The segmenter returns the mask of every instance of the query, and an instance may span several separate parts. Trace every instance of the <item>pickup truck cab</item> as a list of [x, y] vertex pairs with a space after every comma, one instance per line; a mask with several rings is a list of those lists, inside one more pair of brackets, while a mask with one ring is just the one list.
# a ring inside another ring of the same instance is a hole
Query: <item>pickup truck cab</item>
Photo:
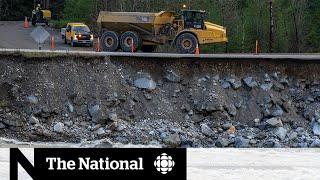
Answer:
[[65, 44], [69, 44], [73, 47], [77, 45], [88, 45], [92, 47], [94, 38], [93, 39], [93, 34], [90, 30], [88, 26], [83, 23], [68, 23], [66, 28], [62, 28], [61, 30], [61, 34], [63, 41], [64, 39]]

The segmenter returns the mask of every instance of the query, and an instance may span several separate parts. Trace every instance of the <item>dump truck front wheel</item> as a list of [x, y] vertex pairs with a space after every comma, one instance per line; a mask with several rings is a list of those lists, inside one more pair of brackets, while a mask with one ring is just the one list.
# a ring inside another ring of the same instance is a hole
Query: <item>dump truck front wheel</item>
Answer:
[[[120, 38], [120, 43], [121, 47], [124, 52], [131, 52], [133, 48], [134, 53], [135, 52], [139, 50], [140, 50], [142, 42], [141, 39], [137, 33], [132, 31], [128, 31], [124, 33], [123, 33]], [[133, 41], [133, 45], [132, 43]]]
[[106, 31], [104, 32], [103, 33], [101, 38], [102, 42], [102, 45], [103, 51], [112, 52], [116, 51], [118, 49], [119, 45], [119, 38], [117, 33], [112, 31]]
[[185, 54], [193, 54], [195, 52], [198, 42], [197, 37], [190, 33], [184, 33], [177, 38], [176, 43], [176, 47], [179, 52]]
[[151, 52], [156, 51], [154, 50], [158, 47], [155, 45], [142, 45], [141, 50], [144, 52]]

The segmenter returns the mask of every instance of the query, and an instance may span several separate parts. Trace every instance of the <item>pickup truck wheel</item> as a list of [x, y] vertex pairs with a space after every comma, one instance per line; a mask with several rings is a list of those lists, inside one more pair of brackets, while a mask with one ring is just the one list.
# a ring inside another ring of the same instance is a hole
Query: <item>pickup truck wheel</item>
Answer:
[[136, 51], [140, 50], [142, 44], [142, 40], [141, 39], [137, 33], [132, 31], [128, 31], [124, 33], [123, 33], [120, 38], [120, 45], [123, 51], [126, 52], [131, 52], [132, 50], [132, 40], [133, 42], [134, 48], [134, 52], [138, 52]]
[[155, 45], [142, 45], [141, 50], [144, 52], [151, 52], [156, 51], [154, 50], [158, 47]]
[[193, 54], [195, 52], [198, 42], [197, 38], [192, 34], [190, 33], [184, 33], [177, 38], [176, 43], [176, 47], [179, 52], [185, 54]]
[[119, 47], [119, 39], [117, 33], [112, 31], [106, 31], [104, 32], [103, 33], [101, 39], [101, 44], [103, 51], [113, 52], [117, 50]]

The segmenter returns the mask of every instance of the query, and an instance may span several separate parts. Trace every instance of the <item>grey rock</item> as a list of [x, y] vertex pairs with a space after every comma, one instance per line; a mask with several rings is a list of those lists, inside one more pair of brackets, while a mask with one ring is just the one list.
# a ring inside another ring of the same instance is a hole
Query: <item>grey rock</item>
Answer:
[[320, 140], [319, 139], [315, 139], [310, 146], [310, 148], [320, 148]]
[[279, 142], [275, 141], [274, 144], [273, 148], [282, 148], [282, 146]]
[[180, 146], [181, 144], [181, 140], [179, 135], [177, 134], [171, 134], [167, 136], [163, 139], [163, 141], [168, 147], [172, 148], [176, 148]]
[[277, 81], [279, 81], [279, 77], [277, 72], [276, 72], [272, 74], [272, 77]]
[[211, 102], [212, 101], [205, 103], [201, 109], [203, 109], [210, 113], [218, 111], [222, 111], [223, 110], [223, 106], [217, 101]]
[[2, 122], [7, 125], [11, 127], [22, 127], [24, 125], [25, 119], [21, 118], [23, 117], [16, 116], [10, 115], [12, 116], [6, 116], [8, 117], [4, 118]]
[[200, 125], [201, 131], [202, 133], [207, 136], [213, 136], [214, 135], [214, 131], [206, 124], [202, 124]]
[[271, 90], [272, 86], [273, 88], [273, 83], [265, 83], [267, 84], [262, 84], [260, 87], [262, 90], [267, 91]]
[[144, 93], [144, 97], [148, 100], [152, 100], [152, 96], [148, 93]]
[[231, 128], [233, 125], [230, 123], [226, 123], [222, 125], [223, 130], [227, 130]]
[[7, 127], [1, 122], [0, 123], [0, 129], [3, 129]]
[[55, 124], [53, 128], [54, 132], [59, 133], [63, 133], [64, 131], [64, 124], [60, 122], [59, 122]]
[[38, 98], [36, 96], [32, 95], [31, 95], [27, 97], [26, 96], [26, 101], [32, 104], [37, 104], [38, 102]]
[[227, 146], [231, 143], [230, 142], [228, 139], [224, 138], [220, 138], [222, 137], [218, 138], [218, 139], [215, 144], [215, 146], [220, 147], [229, 147]]
[[118, 136], [115, 138], [115, 142], [116, 142], [124, 144], [128, 144], [130, 142], [128, 138], [122, 136]]
[[71, 121], [65, 121], [64, 124], [69, 127], [71, 127], [73, 124], [73, 122]]
[[102, 128], [100, 128], [94, 132], [100, 137], [103, 136], [106, 134], [106, 130], [105, 132], [104, 128], [100, 127]]
[[257, 118], [255, 119], [254, 120], [255, 123], [260, 123], [261, 121], [261, 119]]
[[233, 89], [239, 89], [242, 85], [241, 81], [234, 79], [228, 79], [228, 81], [231, 85]]
[[235, 102], [234, 105], [237, 109], [240, 109], [242, 106], [243, 101], [241, 100], [239, 100]]
[[219, 81], [220, 80], [220, 76], [219, 75], [215, 75], [214, 77], [213, 75], [213, 79], [216, 81]]
[[258, 85], [259, 84], [255, 81], [254, 81], [252, 77], [248, 77], [243, 79], [244, 84], [251, 88], [257, 87]]
[[265, 122], [271, 126], [276, 127], [282, 127], [283, 125], [283, 124], [280, 118], [273, 118], [269, 119]]
[[275, 135], [281, 140], [285, 140], [287, 132], [287, 130], [285, 128], [281, 127], [277, 127], [274, 131]]
[[95, 105], [93, 106], [88, 108], [89, 113], [92, 118], [92, 119], [96, 119], [99, 115], [101, 108], [100, 110], [100, 105]]
[[227, 112], [232, 116], [236, 116], [237, 114], [237, 108], [232, 104], [227, 107]]
[[298, 133], [293, 131], [294, 132], [290, 133], [289, 138], [289, 140], [293, 140], [297, 139], [298, 135]]
[[69, 112], [72, 113], [74, 112], [74, 107], [71, 102], [68, 101], [66, 104], [67, 107]]
[[109, 142], [103, 142], [101, 143], [100, 143], [94, 146], [94, 148], [111, 148], [114, 146]]
[[281, 107], [277, 106], [276, 110], [272, 113], [272, 116], [275, 117], [281, 117], [282, 116], [284, 112]]
[[312, 127], [313, 131], [313, 134], [317, 136], [320, 136], [320, 124], [318, 122], [314, 122], [313, 125], [313, 129]]
[[303, 148], [308, 148], [308, 143], [306, 142], [300, 142], [302, 143], [298, 143], [298, 147]]
[[246, 139], [242, 137], [236, 137], [234, 143], [236, 148], [249, 148], [249, 146], [250, 140], [248, 139]]
[[191, 110], [191, 108], [189, 104], [186, 104], [182, 105], [181, 109], [185, 112], [190, 112]]
[[284, 85], [280, 83], [276, 82], [274, 84], [274, 89], [278, 91], [281, 91], [285, 89]]
[[126, 129], [127, 128], [126, 125], [123, 124], [119, 124], [116, 130], [119, 132], [120, 132]]
[[117, 121], [118, 119], [117, 113], [113, 112], [111, 112], [111, 114], [110, 112], [108, 116], [111, 121]]
[[251, 139], [249, 143], [252, 144], [256, 144], [258, 142], [256, 140], [252, 139]]
[[230, 83], [226, 81], [222, 81], [221, 84], [221, 86], [225, 89], [227, 89], [231, 87], [231, 84]]
[[143, 77], [145, 78], [141, 78], [134, 81], [134, 86], [140, 89], [143, 89], [152, 90], [156, 89], [156, 83], [150, 78], [151, 79], [147, 78]]
[[33, 116], [32, 115], [29, 119], [30, 124], [32, 125], [39, 124], [40, 121], [35, 117]]
[[182, 80], [180, 76], [173, 71], [171, 70], [167, 70], [169, 71], [166, 71], [165, 79], [170, 82], [178, 83], [182, 81], [180, 80]]
[[269, 74], [266, 73], [264, 76], [265, 80], [263, 81], [267, 82], [271, 82], [271, 78], [270, 78]]
[[288, 85], [289, 83], [289, 82], [287, 78], [288, 77], [284, 77], [282, 78], [281, 78], [279, 82], [284, 85]]

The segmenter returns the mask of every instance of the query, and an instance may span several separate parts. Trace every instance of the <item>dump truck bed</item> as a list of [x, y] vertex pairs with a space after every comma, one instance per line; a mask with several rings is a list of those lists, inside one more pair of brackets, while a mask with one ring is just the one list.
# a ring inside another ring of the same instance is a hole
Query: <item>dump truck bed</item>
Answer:
[[115, 31], [119, 33], [130, 30], [137, 30], [137, 29], [144, 33], [144, 34], [155, 35], [159, 33], [159, 29], [164, 25], [168, 23], [172, 23], [174, 19], [174, 12], [162, 11], [158, 13], [133, 12], [113, 12], [101, 11], [100, 13], [97, 21], [100, 28]]

